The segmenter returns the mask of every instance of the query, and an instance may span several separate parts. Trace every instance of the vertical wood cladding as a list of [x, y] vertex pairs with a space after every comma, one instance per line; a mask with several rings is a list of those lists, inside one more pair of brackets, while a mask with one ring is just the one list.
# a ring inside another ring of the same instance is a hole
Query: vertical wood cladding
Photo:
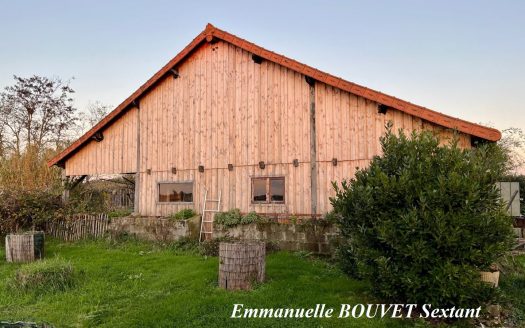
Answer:
[[[175, 79], [170, 75], [160, 80], [158, 84], [140, 99], [140, 157], [137, 165], [137, 110], [131, 110], [104, 131], [104, 140], [99, 143], [92, 141], [66, 162], [66, 173], [70, 175], [135, 172], [138, 164], [139, 170], [139, 210], [142, 215], [162, 216], [190, 207], [200, 211], [204, 190], [208, 190], [209, 198], [216, 198], [222, 192], [222, 210], [240, 208], [243, 212], [311, 214], [311, 165], [310, 88], [303, 75], [266, 60], [257, 65], [249, 53], [224, 41], [202, 45], [178, 67], [179, 77]], [[384, 133], [386, 121], [392, 120], [395, 129], [429, 129], [449, 138], [452, 133], [397, 110], [389, 109], [386, 114], [378, 114], [376, 103], [316, 81], [315, 86], [315, 107], [316, 155], [317, 213], [324, 213], [330, 210], [329, 197], [334, 195], [331, 182], [353, 177], [356, 167], [365, 167], [375, 155], [380, 154], [379, 136]], [[284, 176], [286, 180], [286, 204], [251, 204], [251, 176]], [[157, 202], [157, 183], [167, 181], [194, 181], [194, 204], [163, 204]], [[461, 134], [461, 145], [470, 147], [470, 136]], [[259, 161], [265, 162], [265, 169], [259, 168]], [[198, 171], [198, 165], [204, 166], [204, 173]], [[337, 167], [332, 164], [332, 158], [337, 158]], [[296, 168], [292, 163], [294, 159], [299, 160]], [[233, 164], [233, 170], [228, 170], [228, 164]]]
[[137, 144], [137, 127], [138, 121], [136, 108], [133, 108], [125, 113], [112, 124], [102, 131], [104, 139], [99, 142], [92, 140], [78, 151], [65, 162], [65, 171], [67, 176], [82, 175], [92, 175], [118, 173], [132, 173], [136, 172]]

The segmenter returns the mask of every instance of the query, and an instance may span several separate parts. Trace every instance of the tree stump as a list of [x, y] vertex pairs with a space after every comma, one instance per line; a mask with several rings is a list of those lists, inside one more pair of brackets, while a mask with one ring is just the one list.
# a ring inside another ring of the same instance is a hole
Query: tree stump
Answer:
[[255, 242], [223, 242], [219, 244], [219, 287], [229, 290], [250, 290], [253, 284], [263, 282], [265, 278], [265, 257], [266, 251], [264, 242], [253, 241]]
[[6, 236], [5, 243], [6, 258], [7, 262], [31, 262], [44, 257], [44, 233], [40, 231], [36, 232], [29, 232], [21, 234], [10, 234]]

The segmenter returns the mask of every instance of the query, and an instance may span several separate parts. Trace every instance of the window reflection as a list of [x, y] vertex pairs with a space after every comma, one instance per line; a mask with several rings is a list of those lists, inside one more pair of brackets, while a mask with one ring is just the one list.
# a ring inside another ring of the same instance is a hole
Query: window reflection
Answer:
[[158, 202], [193, 202], [193, 182], [186, 182], [184, 183], [159, 183], [159, 195]]

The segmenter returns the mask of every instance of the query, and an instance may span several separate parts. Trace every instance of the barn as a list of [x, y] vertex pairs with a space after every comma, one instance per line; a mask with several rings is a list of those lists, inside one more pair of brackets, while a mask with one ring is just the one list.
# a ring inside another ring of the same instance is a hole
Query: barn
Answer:
[[335, 194], [331, 182], [353, 177], [357, 167], [365, 167], [380, 150], [379, 138], [385, 131], [385, 124], [391, 120], [394, 129], [432, 130], [446, 140], [456, 131], [462, 147], [470, 147], [477, 141], [498, 141], [502, 134], [497, 130], [445, 115], [339, 78], [265, 49], [210, 24], [175, 57], [95, 126], [48, 163], [62, 168], [68, 178], [107, 174], [135, 174], [135, 214], [152, 217], [165, 216], [184, 208], [192, 208], [199, 212], [204, 208], [204, 198], [215, 200], [220, 210], [238, 208], [243, 212], [316, 217], [330, 210], [329, 197]]

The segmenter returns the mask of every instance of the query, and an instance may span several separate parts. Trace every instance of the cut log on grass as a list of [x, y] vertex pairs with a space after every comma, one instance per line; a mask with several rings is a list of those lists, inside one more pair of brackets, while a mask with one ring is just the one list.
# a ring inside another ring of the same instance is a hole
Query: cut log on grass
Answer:
[[246, 290], [251, 289], [254, 283], [260, 283], [264, 281], [265, 277], [265, 242], [224, 242], [219, 244], [219, 287], [229, 290]]
[[11, 234], [6, 236], [5, 243], [6, 260], [9, 262], [31, 262], [44, 257], [44, 233], [40, 231], [36, 232], [30, 232], [19, 234]]

